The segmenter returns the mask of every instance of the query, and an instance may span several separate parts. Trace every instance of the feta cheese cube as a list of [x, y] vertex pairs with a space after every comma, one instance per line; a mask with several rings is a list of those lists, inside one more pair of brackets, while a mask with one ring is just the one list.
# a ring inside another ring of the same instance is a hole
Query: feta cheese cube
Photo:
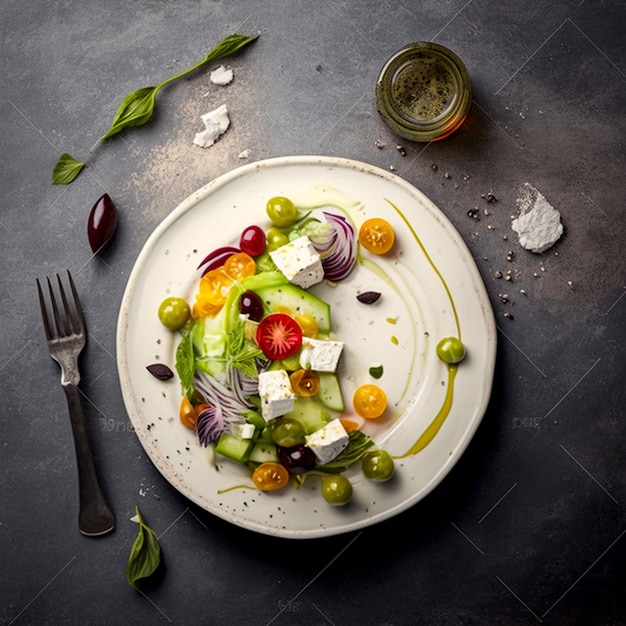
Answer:
[[340, 341], [324, 340], [320, 340], [304, 337], [300, 357], [300, 364], [303, 369], [311, 369], [320, 372], [335, 372], [337, 368], [338, 362], [343, 350], [344, 343]]
[[306, 437], [306, 444], [314, 453], [319, 464], [324, 464], [329, 462], [335, 458], [348, 444], [349, 440], [349, 436], [342, 424], [340, 420], [336, 418], [320, 429], [314, 432]]
[[233, 428], [233, 434], [242, 439], [250, 439], [254, 436], [255, 430], [255, 425], [248, 423], [238, 424]]
[[278, 268], [290, 282], [305, 289], [322, 281], [324, 273], [320, 257], [308, 237], [302, 236], [270, 252], [270, 256]]
[[287, 413], [293, 409], [295, 395], [288, 375], [285, 370], [274, 370], [260, 373], [258, 379], [258, 390], [261, 401], [262, 411], [263, 418], [267, 421]]

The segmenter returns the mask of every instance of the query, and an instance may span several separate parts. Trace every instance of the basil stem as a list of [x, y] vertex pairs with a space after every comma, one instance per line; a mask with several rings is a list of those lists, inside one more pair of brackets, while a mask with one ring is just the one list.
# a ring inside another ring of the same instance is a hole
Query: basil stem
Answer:
[[69, 184], [76, 178], [86, 163], [77, 161], [69, 153], [64, 153], [59, 159], [54, 168], [52, 174], [52, 184]]
[[155, 107], [155, 99], [158, 91], [168, 84], [192, 72], [214, 60], [231, 55], [258, 38], [258, 35], [248, 36], [234, 34], [225, 38], [198, 63], [178, 74], [167, 79], [154, 87], [144, 87], [130, 93], [123, 98], [113, 120], [111, 127], [100, 139], [101, 141], [118, 133], [126, 127], [140, 126], [146, 124], [152, 117]]
[[133, 588], [138, 589], [137, 582], [141, 579], [146, 578], [155, 572], [160, 563], [160, 545], [156, 534], [151, 528], [147, 526], [140, 512], [138, 507], [135, 508], [139, 526], [137, 536], [131, 549], [126, 571], [126, 579]]

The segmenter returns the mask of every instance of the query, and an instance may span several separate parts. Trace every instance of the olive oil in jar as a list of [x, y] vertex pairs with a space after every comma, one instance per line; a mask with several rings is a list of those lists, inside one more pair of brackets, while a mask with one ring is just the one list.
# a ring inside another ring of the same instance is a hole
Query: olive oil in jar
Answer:
[[390, 128], [399, 136], [411, 140], [425, 142], [440, 140], [456, 131], [465, 120], [471, 104], [471, 82], [466, 67], [455, 53], [441, 45], [427, 42], [418, 42], [406, 46], [394, 54], [383, 66], [376, 85], [376, 100], [379, 113]]

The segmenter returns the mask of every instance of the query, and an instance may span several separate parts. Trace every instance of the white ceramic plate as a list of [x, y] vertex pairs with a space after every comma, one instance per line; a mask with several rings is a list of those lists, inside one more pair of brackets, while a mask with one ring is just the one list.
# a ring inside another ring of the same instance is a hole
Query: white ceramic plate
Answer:
[[[117, 358], [123, 397], [137, 436], [156, 467], [175, 488], [204, 509], [230, 522], [260, 533], [293, 538], [312, 538], [355, 530], [394, 516], [422, 499], [444, 478], [462, 454], [482, 419], [491, 392], [496, 348], [495, 322], [485, 288], [467, 247], [443, 213], [417, 189], [391, 173], [360, 162], [326, 157], [292, 157], [272, 159], [243, 166], [213, 181], [189, 197], [161, 223], [147, 241], [131, 273], [122, 302], [117, 331]], [[460, 333], [468, 356], [459, 366], [451, 409], [437, 435], [423, 451], [396, 461], [396, 476], [386, 483], [373, 483], [362, 476], [357, 466], [348, 472], [355, 490], [351, 503], [342, 507], [329, 506], [321, 497], [318, 479], [310, 478], [300, 490], [290, 486], [278, 492], [262, 493], [252, 488], [217, 492], [250, 481], [246, 469], [214, 457], [198, 444], [194, 433], [179, 424], [180, 386], [176, 378], [164, 383], [150, 375], [145, 367], [158, 361], [174, 368], [178, 336], [162, 327], [156, 313], [165, 296], [182, 296], [193, 302], [199, 276], [196, 268], [203, 257], [217, 246], [237, 245], [242, 228], [254, 223], [268, 227], [264, 203], [275, 194], [289, 196], [301, 205], [337, 202], [345, 206], [357, 225], [369, 217], [384, 217], [395, 227], [396, 239], [393, 254], [377, 257], [365, 253], [349, 277], [334, 287], [324, 283], [311, 289], [331, 304], [334, 334], [345, 343], [339, 374], [349, 417], [353, 390], [360, 384], [373, 381], [387, 391], [389, 409], [381, 419], [368, 421], [363, 429], [380, 445], [396, 456], [406, 452], [441, 410], [448, 387], [448, 367], [436, 357], [435, 348], [440, 338]], [[358, 293], [371, 290], [383, 293], [376, 305], [363, 305], [355, 298]], [[369, 367], [381, 363], [384, 375], [377, 381], [370, 377]]]

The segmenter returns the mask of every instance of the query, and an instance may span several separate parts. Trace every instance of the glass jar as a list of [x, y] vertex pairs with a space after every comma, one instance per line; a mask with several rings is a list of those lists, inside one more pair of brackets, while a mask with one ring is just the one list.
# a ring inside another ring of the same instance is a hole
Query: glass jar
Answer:
[[441, 45], [429, 42], [416, 42], [403, 47], [387, 60], [379, 75], [376, 86], [376, 98], [377, 108], [384, 121], [399, 137], [420, 142], [428, 142], [443, 139], [459, 128], [465, 119], [471, 105], [471, 80], [465, 65], [455, 53]]

